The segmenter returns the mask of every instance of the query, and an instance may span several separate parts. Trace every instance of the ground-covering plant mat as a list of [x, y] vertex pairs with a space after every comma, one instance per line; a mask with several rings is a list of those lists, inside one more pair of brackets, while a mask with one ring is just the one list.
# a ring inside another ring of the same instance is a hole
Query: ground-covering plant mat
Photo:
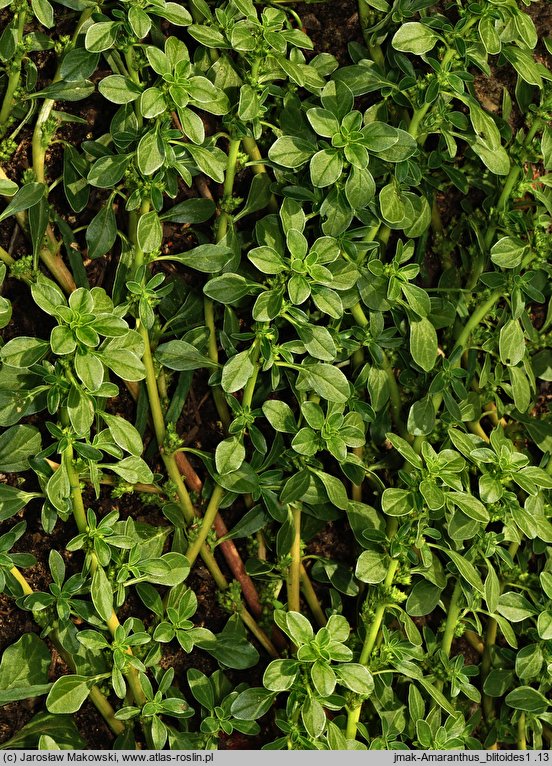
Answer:
[[2, 748], [549, 749], [552, 736], [552, 522], [552, 422], [546, 408], [552, 376], [550, 287], [552, 130], [551, 5], [544, 1], [383, 0], [335, 3], [235, 0], [116, 0], [102, 5], [90, 0], [0, 0], [0, 325], [0, 651], [0, 740]]

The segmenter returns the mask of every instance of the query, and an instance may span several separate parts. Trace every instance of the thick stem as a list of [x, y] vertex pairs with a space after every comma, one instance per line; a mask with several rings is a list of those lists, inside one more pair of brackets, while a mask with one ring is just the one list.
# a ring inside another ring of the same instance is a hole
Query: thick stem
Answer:
[[301, 590], [308, 605], [319, 626], [323, 627], [327, 624], [327, 620], [311, 582], [308, 574], [303, 564], [301, 564], [300, 573]]
[[[494, 651], [498, 630], [498, 624], [496, 620], [491, 617], [488, 622], [485, 637], [485, 647], [482, 659], [481, 670], [481, 685], [483, 686], [486, 679], [491, 669]], [[494, 699], [488, 695], [483, 694], [483, 709], [485, 717], [488, 723], [494, 716]], [[514, 558], [519, 547], [519, 543], [512, 542], [509, 547], [508, 551], [511, 557]], [[502, 582], [500, 585], [500, 593], [502, 590]]]
[[[402, 419], [401, 410], [402, 406], [400, 392], [396, 378], [393, 369], [385, 352], [381, 350], [383, 359], [382, 366], [387, 376], [390, 393], [390, 404], [391, 416], [401, 435], [408, 439], [408, 433], [405, 425]], [[359, 302], [358, 303], [351, 308], [351, 314], [359, 326], [364, 328], [368, 326], [369, 322]]]
[[[504, 185], [496, 206], [497, 212], [504, 212], [504, 211], [522, 170], [521, 166], [515, 165], [511, 167], [508, 175], [505, 180]], [[523, 143], [525, 145], [529, 144], [534, 138], [539, 129], [543, 126], [540, 119], [536, 119], [529, 131]], [[497, 227], [496, 223], [490, 226], [487, 230], [484, 241], [486, 250], [489, 250], [493, 242]]]
[[379, 67], [383, 69], [385, 64], [383, 53], [380, 45], [373, 43], [370, 37], [369, 28], [371, 21], [370, 16], [369, 18], [370, 7], [367, 0], [358, 0], [358, 8], [359, 20], [362, 34], [371, 58]]
[[294, 532], [293, 539], [290, 551], [291, 562], [288, 569], [287, 578], [287, 595], [288, 611], [300, 612], [300, 591], [301, 569], [301, 509], [299, 505], [292, 505], [291, 510]]
[[[226, 235], [232, 219], [228, 209], [232, 200], [233, 190], [241, 139], [231, 139], [229, 144], [228, 155], [223, 191], [222, 208], [215, 225], [216, 239], [217, 243], [222, 241]], [[218, 365], [218, 349], [213, 301], [205, 296], [204, 301], [204, 308], [205, 324], [209, 331], [208, 355], [211, 360]], [[232, 419], [221, 388], [217, 386], [213, 388], [213, 396], [218, 414], [226, 432]]]
[[[12, 70], [8, 78], [8, 82], [4, 97], [0, 111], [0, 132], [2, 130], [10, 118], [12, 109], [14, 105], [14, 96], [19, 86], [21, 75], [21, 68], [23, 56], [19, 55], [12, 63]], [[17, 24], [17, 36], [16, 45], [20, 45], [23, 40], [25, 21], [26, 23], [26, 11], [23, 7], [18, 13]]]
[[210, 500], [202, 520], [202, 522], [195, 538], [186, 551], [186, 556], [191, 566], [194, 563], [214, 523], [220, 503], [224, 495], [224, 490], [218, 485], [216, 485], [211, 496]]
[[446, 656], [449, 657], [454, 636], [460, 613], [459, 598], [461, 594], [461, 586], [459, 581], [457, 581], [454, 588], [448, 608], [444, 634], [441, 647]]
[[242, 607], [239, 612], [239, 616], [244, 624], [257, 639], [270, 656], [274, 658], [279, 658], [279, 653], [266, 634], [258, 625], [254, 619], [244, 607]]
[[[79, 533], [83, 534], [87, 532], [88, 527], [78, 473], [75, 469], [73, 461], [73, 449], [70, 444], [63, 453], [63, 462], [67, 471], [70, 484], [73, 513]], [[147, 700], [141, 685], [138, 672], [134, 667], [129, 667], [125, 674], [136, 704], [142, 706]], [[112, 636], [115, 636], [116, 629], [121, 625], [114, 610], [106, 623]], [[90, 556], [92, 574], [100, 567], [96, 554], [92, 551]], [[128, 653], [133, 654], [129, 648]]]
[[[386, 600], [382, 600], [377, 607], [369, 630], [365, 638], [359, 659], [360, 664], [367, 665], [373, 650], [376, 644], [380, 629], [382, 625], [387, 606]], [[346, 729], [346, 735], [347, 739], [356, 739], [357, 726], [360, 716], [363, 702], [360, 702], [349, 709], [348, 713]], [[397, 559], [392, 559], [389, 565], [383, 587], [385, 591], [391, 588], [396, 571], [399, 563]], [[396, 521], [390, 524], [389, 533], [389, 537], [393, 537], [397, 526]]]
[[[89, 691], [89, 699], [100, 713], [113, 733], [116, 735], [122, 734], [125, 729], [124, 723], [115, 718], [115, 712], [106, 698], [95, 685]], [[65, 650], [60, 641], [56, 630], [54, 629], [48, 635], [49, 640], [54, 644], [58, 653], [70, 669], [75, 672], [76, 668], [72, 657]], [[20, 585], [25, 595], [30, 595], [34, 592], [21, 572], [15, 566], [9, 571]]]
[[[260, 151], [254, 138], [250, 137], [244, 137], [242, 140], [243, 147], [250, 160], [255, 163], [249, 166], [254, 174], [268, 173], [266, 167], [262, 161], [262, 156]], [[272, 213], [278, 212], [278, 203], [274, 194], [271, 194], [271, 196], [267, 206], [269, 211]]]
[[70, 444], [64, 451], [62, 460], [69, 479], [73, 512], [77, 527], [80, 533], [86, 533], [88, 524], [80, 484], [79, 476], [75, 468], [73, 460], [73, 448]]
[[0, 245], [0, 260], [6, 264], [7, 266], [11, 266], [15, 263], [15, 259], [2, 247]]
[[[214, 312], [214, 305], [211, 299], [204, 297], [204, 309], [205, 325], [209, 331], [208, 352], [209, 357], [214, 363], [218, 364], [218, 348]], [[225, 431], [227, 431], [232, 419], [231, 415], [222, 390], [219, 385], [212, 388], [213, 397], [219, 417]]]
[[527, 750], [526, 727], [526, 716], [525, 712], [520, 712], [518, 721], [517, 730], [517, 746], [518, 750]]
[[[48, 243], [42, 246], [39, 253], [39, 257], [47, 268], [57, 281], [65, 293], [69, 294], [75, 290], [76, 286], [72, 275], [59, 254], [60, 244], [56, 241], [50, 226], [48, 226], [46, 233]], [[26, 213], [22, 211], [14, 216], [22, 229], [29, 238], [29, 232]], [[0, 180], [11, 180], [1, 166], [0, 168]], [[9, 197], [5, 197], [6, 201], [10, 201]]]

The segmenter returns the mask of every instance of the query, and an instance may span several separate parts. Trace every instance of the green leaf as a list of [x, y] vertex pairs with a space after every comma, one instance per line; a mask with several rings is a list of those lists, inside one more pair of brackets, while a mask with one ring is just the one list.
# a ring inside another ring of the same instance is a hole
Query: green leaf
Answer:
[[39, 494], [26, 492], [17, 488], [2, 483], [0, 486], [0, 522], [12, 517], [22, 509], [32, 499], [40, 496]]
[[251, 721], [256, 720], [266, 714], [271, 707], [277, 693], [261, 687], [262, 688], [249, 688], [239, 694], [232, 704], [230, 710], [232, 715], [239, 720]]
[[46, 188], [44, 184], [32, 182], [24, 185], [14, 195], [5, 209], [0, 214], [0, 222], [12, 215], [27, 210], [37, 204], [45, 194]]
[[275, 141], [271, 146], [268, 152], [269, 159], [273, 162], [287, 168], [296, 168], [305, 164], [312, 156], [316, 151], [316, 146], [305, 140], [297, 137], [289, 136], [282, 136]]
[[499, 348], [500, 358], [503, 364], [515, 366], [522, 361], [525, 355], [525, 342], [523, 329], [517, 320], [511, 319], [501, 328], [499, 336]]
[[158, 215], [156, 211], [150, 211], [140, 216], [138, 223], [137, 230], [137, 238], [139, 247], [146, 253], [151, 253], [161, 248], [163, 236], [163, 229]]
[[412, 492], [398, 488], [386, 488], [383, 493], [381, 498], [382, 508], [385, 513], [390, 516], [402, 516], [411, 513], [415, 508], [413, 496]]
[[234, 436], [226, 439], [218, 444], [215, 453], [215, 461], [216, 469], [219, 474], [224, 475], [238, 470], [241, 466], [245, 458], [245, 449], [241, 441], [238, 437]]
[[98, 158], [92, 166], [87, 177], [88, 182], [92, 185], [98, 188], [110, 188], [116, 185], [123, 177], [126, 169], [130, 161], [131, 157], [127, 155], [120, 155], [110, 156], [112, 155]]
[[87, 227], [86, 232], [86, 240], [88, 248], [88, 257], [92, 260], [103, 256], [112, 248], [117, 236], [117, 226], [112, 204], [108, 201], [94, 217]]
[[26, 633], [17, 641], [5, 649], [0, 664], [0, 705], [15, 701], [45, 694], [49, 691], [48, 672], [51, 662], [51, 655], [46, 645], [36, 634]]
[[5, 178], [0, 178], [0, 195], [12, 197], [16, 193], [18, 189], [18, 185], [14, 182], [9, 179]]
[[178, 3], [174, 2], [164, 2], [158, 11], [156, 5], [149, 6], [150, 13], [158, 15], [162, 18], [178, 26], [187, 26], [191, 24], [193, 20], [188, 10]]
[[315, 187], [322, 188], [332, 185], [340, 178], [343, 168], [343, 162], [338, 152], [334, 150], [325, 149], [316, 153], [312, 158], [310, 164], [310, 174], [312, 182]]
[[518, 411], [522, 413], [529, 410], [531, 403], [531, 389], [529, 380], [522, 367], [509, 367], [509, 374], [511, 383], [514, 402]]
[[477, 135], [475, 141], [470, 144], [471, 148], [479, 157], [494, 175], [508, 175], [510, 168], [510, 162], [509, 157], [503, 146], [494, 146], [487, 143]]
[[246, 216], [263, 209], [268, 205], [271, 198], [271, 182], [267, 173], [259, 173], [253, 177], [249, 190], [246, 202], [244, 206], [234, 217], [235, 222]]
[[107, 22], [98, 22], [91, 25], [86, 32], [85, 42], [85, 46], [88, 51], [98, 53], [105, 51], [112, 47], [116, 40], [118, 30], [121, 25], [116, 22], [109, 21]]
[[28, 459], [40, 452], [41, 447], [41, 435], [37, 428], [27, 425], [15, 425], [0, 434], [0, 471], [8, 473], [28, 470], [29, 466]]
[[347, 493], [343, 484], [338, 478], [327, 473], [311, 467], [311, 472], [316, 475], [322, 484], [331, 503], [342, 510], [347, 510], [349, 501], [347, 495]]
[[172, 254], [164, 259], [174, 260], [195, 270], [205, 273], [214, 274], [222, 270], [226, 264], [233, 257], [233, 252], [228, 246], [217, 244], [204, 244], [196, 247], [189, 251], [178, 254]]
[[273, 428], [277, 431], [285, 433], [296, 433], [297, 427], [293, 413], [290, 407], [285, 402], [276, 400], [268, 400], [263, 403], [262, 407], [263, 413]]
[[63, 58], [60, 67], [60, 78], [67, 82], [77, 82], [89, 78], [95, 71], [99, 62], [99, 54], [90, 52], [81, 48], [74, 48], [66, 53]]
[[484, 595], [484, 588], [478, 571], [472, 563], [468, 561], [465, 557], [455, 551], [449, 549], [445, 549], [440, 546], [435, 546], [444, 552], [453, 562], [457, 568], [461, 576], [476, 590], [481, 594]]
[[312, 390], [320, 396], [328, 401], [338, 403], [345, 403], [348, 399], [350, 394], [349, 383], [347, 379], [341, 370], [328, 364], [319, 363], [314, 365], [309, 364], [299, 368], [299, 379], [297, 385], [298, 389], [303, 390]]
[[42, 360], [48, 351], [49, 347], [49, 342], [32, 337], [21, 336], [15, 338], [7, 343], [0, 351], [0, 358], [4, 363], [13, 367], [23, 369], [28, 368]]
[[437, 606], [441, 597], [442, 589], [433, 583], [426, 580], [421, 580], [416, 582], [409, 595], [406, 604], [406, 610], [409, 616], [420, 617], [431, 613]]
[[492, 614], [497, 610], [500, 593], [500, 582], [495, 570], [490, 563], [488, 565], [488, 571], [484, 586], [484, 592], [485, 598], [489, 612]]
[[326, 715], [324, 709], [319, 701], [313, 697], [308, 697], [303, 704], [301, 708], [301, 717], [306, 730], [310, 737], [315, 740], [322, 735], [326, 725]]
[[[96, 610], [102, 619], [107, 622], [112, 617], [113, 611], [113, 594], [111, 585], [102, 567], [100, 565], [93, 574], [91, 588], [91, 595], [94, 606]], [[68, 710], [61, 710], [58, 712], [75, 712]], [[47, 708], [53, 712], [50, 706]]]
[[404, 52], [412, 53], [416, 55], [422, 55], [426, 53], [434, 47], [438, 39], [437, 35], [428, 27], [419, 22], [405, 22], [399, 28], [393, 37], [391, 43], [395, 49]]
[[248, 538], [265, 527], [269, 518], [267, 513], [258, 505], [249, 511], [234, 525], [229, 533], [218, 539], [217, 544], [228, 539]]
[[121, 448], [130, 453], [137, 456], [141, 455], [143, 451], [143, 444], [139, 433], [135, 427], [123, 417], [111, 415], [102, 411], [100, 414], [102, 418], [107, 425], [113, 439]]
[[61, 749], [79, 749], [86, 748], [86, 744], [80, 735], [72, 716], [68, 715], [56, 715], [41, 711], [26, 724], [20, 728], [14, 736], [0, 745], [0, 749], [36, 749], [41, 736], [46, 733], [53, 736]]
[[435, 426], [436, 415], [432, 395], [428, 395], [413, 404], [409, 412], [407, 424], [408, 433], [414, 436], [426, 436], [432, 433]]
[[297, 660], [291, 659], [280, 659], [271, 661], [266, 669], [263, 676], [263, 684], [265, 688], [276, 692], [285, 691], [291, 688], [296, 678], [300, 668], [300, 664]]
[[234, 355], [224, 366], [222, 373], [222, 377], [221, 384], [224, 391], [228, 393], [232, 393], [241, 389], [246, 385], [254, 370], [254, 366], [250, 359], [250, 351], [246, 350]]
[[405, 207], [403, 199], [395, 183], [389, 183], [380, 190], [379, 197], [380, 208], [382, 217], [390, 224], [395, 226], [401, 223], [405, 217]]
[[337, 675], [339, 683], [352, 691], [356, 694], [362, 695], [364, 697], [368, 697], [374, 692], [374, 683], [372, 675], [366, 667], [358, 663], [351, 662], [346, 664], [339, 665], [334, 668]]
[[422, 459], [414, 450], [406, 440], [390, 432], [386, 434], [387, 438], [393, 446], [411, 465], [420, 470], [422, 469], [423, 465]]
[[219, 366], [197, 350], [195, 346], [185, 341], [179, 340], [175, 340], [162, 344], [156, 348], [155, 358], [167, 368], [178, 371], [182, 371], [208, 368], [216, 368]]
[[165, 151], [162, 140], [156, 130], [150, 130], [143, 135], [139, 142], [137, 149], [137, 161], [139, 168], [144, 175], [151, 175], [162, 166], [165, 160]]
[[216, 206], [212, 200], [199, 198], [191, 198], [184, 201], [163, 212], [160, 216], [161, 220], [166, 221], [183, 224], [193, 224], [202, 223], [210, 219], [215, 214]]
[[90, 687], [92, 685], [91, 680], [84, 676], [78, 675], [65, 675], [55, 681], [50, 691], [46, 700], [46, 706], [48, 711], [55, 714], [74, 713], [78, 711], [88, 696]]
[[527, 251], [527, 244], [518, 238], [506, 236], [502, 238], [495, 243], [491, 249], [491, 259], [493, 263], [501, 268], [508, 269], [513, 269], [520, 265], [524, 256]]
[[187, 144], [187, 149], [198, 168], [201, 171], [218, 183], [223, 183], [227, 160], [226, 156], [222, 151], [215, 148], [209, 149], [191, 144]]
[[509, 621], [515, 623], [520, 622], [531, 617], [535, 614], [535, 610], [531, 603], [522, 595], [513, 591], [507, 591], [499, 597], [497, 609], [498, 612]]
[[428, 372], [432, 370], [435, 365], [438, 353], [438, 342], [436, 330], [428, 318], [422, 318], [410, 323], [410, 350], [414, 360], [424, 371]]
[[505, 698], [505, 702], [509, 707], [538, 715], [544, 713], [548, 708], [550, 703], [546, 697], [539, 691], [528, 686], [521, 686], [509, 693]]
[[388, 556], [377, 551], [365, 550], [360, 555], [357, 561], [355, 573], [356, 577], [363, 582], [371, 584], [377, 584], [383, 581], [386, 577], [390, 560]]
[[464, 492], [449, 492], [446, 497], [466, 515], [473, 520], [483, 523], [488, 523], [490, 519], [489, 515], [484, 505], [476, 498], [474, 496]]
[[147, 36], [151, 27], [151, 21], [146, 12], [137, 6], [130, 6], [128, 10], [128, 20], [134, 33], [139, 40], [141, 40]]
[[452, 717], [456, 715], [455, 708], [450, 703], [440, 690], [424, 678], [422, 677], [417, 679], [418, 682], [442, 709], [449, 713]]
[[98, 89], [105, 98], [115, 104], [124, 104], [132, 102], [139, 98], [142, 93], [142, 89], [129, 78], [119, 75], [110, 75], [99, 82]]

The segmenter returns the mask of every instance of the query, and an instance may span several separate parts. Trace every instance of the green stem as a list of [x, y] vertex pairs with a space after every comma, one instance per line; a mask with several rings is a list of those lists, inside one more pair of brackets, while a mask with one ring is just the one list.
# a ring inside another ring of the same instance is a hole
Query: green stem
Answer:
[[[498, 630], [498, 624], [495, 618], [490, 618], [487, 624], [487, 628], [485, 636], [485, 648], [483, 654], [481, 668], [481, 684], [483, 685], [491, 669], [494, 651]], [[487, 694], [483, 694], [482, 705], [485, 718], [489, 723], [494, 716], [494, 699]], [[519, 547], [519, 543], [512, 542], [509, 547], [508, 551], [511, 557], [514, 558]], [[502, 590], [502, 582], [500, 588], [500, 593]]]
[[308, 574], [303, 564], [301, 562], [300, 573], [301, 590], [306, 601], [319, 626], [323, 627], [328, 623]]
[[73, 448], [70, 444], [64, 451], [62, 461], [67, 473], [69, 481], [72, 501], [73, 513], [79, 533], [86, 533], [88, 524], [82, 494], [78, 472], [76, 470], [73, 462], [74, 458]]
[[369, 33], [369, 28], [371, 21], [369, 14], [371, 10], [367, 0], [358, 0], [358, 12], [361, 31], [365, 42], [368, 48], [371, 59], [381, 68], [383, 69], [385, 64], [382, 50], [380, 45], [372, 43]]
[[[23, 55], [19, 55], [12, 63], [11, 67], [12, 69], [8, 78], [8, 82], [4, 97], [0, 111], [0, 129], [4, 127], [10, 118], [12, 109], [14, 104], [14, 96], [19, 86], [21, 75], [21, 67]], [[26, 23], [26, 11], [23, 7], [18, 13], [17, 36], [16, 45], [20, 45], [23, 40], [25, 21]]]
[[[392, 367], [387, 356], [381, 348], [382, 358], [382, 367], [386, 373], [389, 385], [390, 393], [390, 408], [392, 418], [400, 433], [403, 437], [408, 438], [408, 433], [405, 425], [402, 419], [401, 410], [402, 406], [400, 392], [396, 378]], [[358, 303], [351, 308], [351, 314], [359, 326], [364, 328], [368, 326], [369, 322], [359, 302]]]
[[518, 750], [527, 750], [526, 727], [526, 716], [525, 712], [520, 712], [517, 727], [517, 746]]
[[[378, 638], [379, 633], [383, 622], [387, 606], [387, 602], [383, 599], [377, 607], [369, 630], [365, 638], [359, 659], [360, 664], [367, 665]], [[362, 700], [349, 709], [348, 713], [346, 729], [346, 739], [356, 739], [357, 726], [360, 718], [362, 706]], [[389, 565], [383, 585], [383, 589], [384, 593], [391, 588], [395, 574], [399, 564], [398, 559], [392, 559]], [[389, 521], [388, 534], [389, 538], [393, 537], [397, 528], [396, 518]]]
[[[222, 204], [223, 208], [217, 220], [215, 227], [217, 243], [222, 241], [226, 235], [232, 220], [231, 215], [226, 209], [232, 197], [238, 157], [241, 139], [231, 139], [229, 144], [227, 165], [225, 175]], [[218, 350], [213, 301], [205, 296], [204, 301], [204, 310], [205, 324], [209, 331], [208, 354], [211, 360], [218, 365]], [[227, 431], [232, 419], [224, 394], [219, 386], [215, 386], [212, 390], [216, 408], [223, 427]]]
[[[214, 302], [205, 296], [204, 301], [204, 311], [205, 325], [209, 331], [208, 348], [208, 355], [211, 361], [217, 364], [219, 359], [214, 310]], [[213, 386], [212, 391], [213, 397], [218, 415], [225, 431], [227, 432], [232, 419], [224, 394], [220, 386]]]
[[279, 653], [266, 634], [259, 626], [255, 620], [243, 606], [238, 613], [243, 623], [257, 639], [270, 656], [274, 658], [279, 658]]
[[[149, 335], [147, 329], [139, 322], [138, 329], [144, 342], [144, 353], [143, 360], [146, 372], [146, 388], [148, 395], [154, 430], [161, 456], [169, 477], [175, 486], [180, 508], [187, 523], [192, 524], [197, 516], [173, 453], [166, 452], [163, 448], [166, 430], [156, 378]], [[201, 557], [219, 589], [225, 591], [228, 587], [228, 582], [217, 563], [213, 553], [204, 542], [206, 536], [212, 525], [212, 521], [207, 521], [202, 524], [200, 535], [204, 534], [203, 543], [199, 549]], [[144, 263], [144, 253], [137, 245], [137, 228], [140, 215], [145, 214], [149, 208], [149, 203], [144, 202], [138, 215], [132, 212], [129, 218], [129, 236], [134, 246], [134, 264], [137, 271]], [[255, 622], [253, 618], [243, 606], [239, 616], [252, 631], [254, 626], [256, 637], [263, 636], [263, 645], [272, 647], [272, 651], [278, 656], [276, 649], [272, 646], [268, 638]], [[213, 514], [213, 521], [216, 514], [220, 500], [215, 497], [212, 508], [217, 504]], [[221, 488], [217, 487], [213, 494], [222, 492]]]
[[[37, 181], [41, 183], [45, 183], [45, 155], [47, 147], [47, 135], [43, 132], [43, 128], [51, 114], [55, 101], [51, 99], [45, 99], [40, 110], [36, 121], [32, 139], [32, 154], [33, 168]], [[74, 47], [83, 25], [92, 15], [93, 8], [87, 8], [82, 13], [73, 34], [71, 42], [65, 50], [65, 55]], [[61, 62], [60, 62], [52, 79], [52, 83], [58, 82], [60, 78]]]
[[[504, 211], [517, 181], [522, 170], [520, 165], [512, 166], [506, 179], [496, 206], [496, 209], [499, 213]], [[540, 119], [536, 119], [533, 124], [523, 142], [523, 146], [529, 144], [534, 138], [539, 129], [543, 126]], [[484, 242], [486, 250], [489, 250], [493, 242], [497, 227], [496, 222], [487, 229]]]
[[[105, 720], [112, 732], [116, 735], [122, 734], [125, 729], [124, 723], [115, 718], [115, 712], [106, 698], [95, 685], [89, 691], [89, 698]], [[76, 668], [72, 657], [66, 651], [61, 643], [56, 628], [47, 635], [49, 639], [54, 645], [58, 653], [70, 669], [75, 672]], [[24, 576], [15, 566], [9, 571], [17, 581], [22, 589], [24, 595], [32, 595], [34, 592]]]
[[443, 638], [441, 647], [446, 656], [450, 656], [451, 647], [461, 610], [459, 604], [459, 598], [462, 592], [460, 582], [457, 581], [454, 588], [447, 612], [447, 616]]
[[186, 551], [185, 555], [192, 566], [201, 550], [212, 527], [224, 494], [223, 488], [216, 484], [210, 499], [197, 535]]
[[[254, 174], [258, 174], [267, 173], [267, 169], [263, 162], [261, 153], [254, 138], [246, 135], [242, 140], [243, 147], [251, 162], [256, 164], [248, 165]], [[275, 195], [272, 193], [267, 206], [269, 211], [272, 213], [278, 212], [278, 204]]]
[[[73, 448], [70, 444], [63, 453], [63, 464], [67, 472], [70, 485], [73, 514], [79, 533], [86, 534], [88, 527], [78, 473], [75, 468], [73, 460]], [[135, 668], [129, 667], [125, 674], [136, 704], [142, 706], [147, 700], [142, 688], [138, 672]], [[116, 629], [121, 625], [114, 610], [106, 623], [112, 636], [115, 636]], [[93, 550], [90, 556], [92, 575], [101, 566]], [[128, 654], [132, 654], [130, 648]]]
[[225, 174], [225, 179], [223, 188], [222, 209], [216, 223], [216, 241], [220, 242], [225, 236], [232, 219], [230, 212], [226, 209], [232, 200], [234, 183], [237, 167], [237, 162], [241, 143], [241, 139], [231, 138], [229, 143], [227, 164]]
[[15, 263], [15, 259], [2, 247], [0, 245], [0, 260], [4, 262], [7, 266], [11, 266]]
[[[56, 279], [64, 291], [69, 294], [75, 290], [76, 286], [73, 278], [59, 254], [60, 244], [56, 242], [49, 225], [46, 234], [49, 243], [41, 247], [39, 255], [44, 264]], [[17, 222], [28, 237], [28, 230], [27, 217], [25, 212], [21, 211], [14, 216]], [[0, 168], [0, 180], [11, 180], [1, 166]], [[5, 200], [9, 203], [10, 199], [8, 196]]]
[[291, 511], [294, 533], [290, 553], [291, 560], [287, 574], [287, 595], [288, 611], [300, 612], [300, 600], [301, 562], [301, 508], [299, 504], [291, 506]]

